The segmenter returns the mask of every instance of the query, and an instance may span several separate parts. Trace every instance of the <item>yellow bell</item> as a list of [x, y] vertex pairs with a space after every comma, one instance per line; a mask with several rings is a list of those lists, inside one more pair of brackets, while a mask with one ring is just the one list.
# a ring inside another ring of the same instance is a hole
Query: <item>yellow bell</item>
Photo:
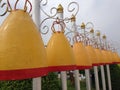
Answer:
[[114, 62], [114, 57], [111, 50], [108, 51], [111, 62], [112, 65]]
[[28, 13], [23, 10], [13, 10], [15, 11], [11, 11], [9, 15], [3, 23], [0, 28], [0, 80], [13, 80], [30, 78], [37, 77], [41, 76], [46, 75], [46, 64], [45, 66], [46, 58], [46, 54], [45, 50], [44, 45], [37, 27], [36, 27]]
[[107, 60], [108, 60], [108, 64], [112, 64], [112, 58], [110, 54], [110, 51], [108, 50], [106, 50]]
[[106, 52], [107, 51], [103, 49], [102, 51], [101, 49], [101, 51], [103, 55], [104, 61], [104, 65], [108, 64]]
[[78, 42], [74, 43], [73, 47], [73, 51], [75, 56], [75, 60], [77, 69], [81, 70], [84, 69], [90, 69], [92, 66], [91, 62], [89, 58], [85, 48], [82, 43], [83, 42]]
[[48, 59], [47, 64], [48, 62], [49, 71], [53, 72], [54, 71], [61, 71], [72, 70], [76, 68], [75, 65], [75, 60], [74, 56], [73, 51], [67, 39], [64, 34], [65, 33], [60, 31], [56, 32], [54, 31], [52, 35], [52, 36], [49, 41], [46, 49], [47, 51], [47, 55]]
[[102, 54], [100, 49], [96, 48], [97, 49], [94, 49], [96, 53], [96, 55], [98, 59], [98, 64], [100, 65], [104, 65], [104, 61], [103, 54]]
[[86, 49], [89, 57], [92, 62], [93, 67], [94, 66], [98, 66], [99, 64], [99, 62], [95, 52], [92, 46], [88, 45], [87, 47], [86, 45]]
[[116, 62], [115, 52], [112, 52], [113, 62], [113, 64], [116, 64], [117, 60]]
[[114, 52], [114, 53], [116, 64], [119, 64], [120, 62], [119, 56], [117, 52]]
[[104, 57], [105, 63], [106, 64], [110, 64], [111, 63], [109, 58], [110, 58], [108, 54], [107, 55], [107, 50], [102, 50], [102, 53]]

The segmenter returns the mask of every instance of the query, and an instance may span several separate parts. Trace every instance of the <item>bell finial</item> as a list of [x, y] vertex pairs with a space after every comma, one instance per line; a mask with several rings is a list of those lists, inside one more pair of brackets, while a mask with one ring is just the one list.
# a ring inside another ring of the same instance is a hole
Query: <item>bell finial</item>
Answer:
[[75, 15], [72, 14], [71, 18], [71, 22], [75, 22], [76, 20], [76, 19]]
[[82, 22], [81, 27], [81, 29], [85, 29], [85, 25], [84, 22]]
[[57, 10], [58, 13], [63, 13], [63, 8], [61, 4], [59, 4]]

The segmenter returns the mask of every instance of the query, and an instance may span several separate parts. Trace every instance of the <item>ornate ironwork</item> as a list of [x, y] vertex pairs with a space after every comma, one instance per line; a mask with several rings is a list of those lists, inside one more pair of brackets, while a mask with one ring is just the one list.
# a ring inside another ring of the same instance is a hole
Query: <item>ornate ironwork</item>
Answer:
[[6, 8], [5, 11], [4, 10], [1, 14], [0, 12], [0, 16], [4, 16], [8, 11], [8, 7], [6, 2], [2, 3], [2, 0], [0, 0], [0, 8], [3, 9], [5, 7]]

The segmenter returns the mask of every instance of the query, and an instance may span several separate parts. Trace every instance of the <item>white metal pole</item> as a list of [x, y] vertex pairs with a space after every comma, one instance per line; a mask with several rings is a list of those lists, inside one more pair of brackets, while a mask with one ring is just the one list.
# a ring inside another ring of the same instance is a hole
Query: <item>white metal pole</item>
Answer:
[[[66, 71], [62, 71], [60, 72], [62, 84], [62, 90], [67, 90], [67, 76]], [[57, 12], [57, 17], [62, 20], [63, 20], [63, 12]], [[62, 29], [62, 28], [61, 27], [61, 29]]]
[[79, 74], [79, 70], [74, 70], [75, 82], [75, 90], [80, 90], [80, 85]]
[[106, 84], [105, 79], [104, 66], [102, 65], [100, 65], [101, 71], [102, 80], [102, 84], [103, 90], [106, 90]]
[[[99, 84], [98, 71], [98, 67], [96, 66], [93, 67], [94, 71], [95, 79], [95, 84], [96, 90], [100, 90]], [[91, 38], [94, 39], [94, 32], [91, 33]]]
[[110, 70], [109, 65], [106, 65], [107, 72], [108, 80], [108, 84], [109, 90], [112, 90], [111, 79], [110, 74]]
[[[80, 85], [79, 74], [79, 70], [74, 70], [74, 74], [75, 82], [75, 90], [80, 90]], [[74, 15], [71, 16], [75, 19], [73, 21], [71, 18], [71, 24], [72, 22], [71, 27], [72, 25], [72, 31], [74, 31], [74, 35], [76, 35], [77, 31], [76, 26], [76, 19]], [[73, 43], [74, 43], [74, 42], [73, 41]]]
[[[32, 12], [32, 16], [33, 20], [39, 29], [40, 21], [40, 0], [32, 0], [32, 5], [33, 7]], [[41, 90], [41, 77], [37, 77], [39, 78], [33, 78], [33, 90]]]
[[96, 90], [100, 90], [99, 84], [98, 71], [97, 66], [92, 67], [94, 68], [95, 81]]
[[[102, 84], [103, 90], [106, 90], [106, 85], [105, 76], [105, 72], [104, 74], [105, 70], [104, 72], [104, 66], [102, 65], [100, 65], [101, 73], [102, 80]], [[100, 45], [100, 50], [102, 48], [101, 43], [100, 35], [99, 35], [98, 34], [98, 38]], [[99, 33], [100, 34], [100, 31]]]
[[67, 90], [67, 78], [66, 71], [61, 71], [61, 76], [62, 86], [62, 90]]
[[[107, 74], [108, 82], [108, 86], [109, 90], [113, 89], [112, 88], [111, 83], [110, 70], [108, 63], [106, 66]], [[103, 39], [105, 44], [106, 50], [108, 49], [107, 45], [106, 36], [104, 34]], [[104, 39], [104, 37], [105, 37], [105, 38]]]
[[91, 90], [90, 78], [90, 74], [89, 69], [85, 69], [86, 81], [87, 90]]
[[[90, 77], [90, 70], [89, 69], [85, 69], [86, 82], [86, 84], [87, 88], [86, 86], [87, 90], [91, 90], [91, 86]], [[86, 37], [85, 26], [84, 26], [83, 30], [84, 28], [84, 45], [87, 45], [86, 41]]]

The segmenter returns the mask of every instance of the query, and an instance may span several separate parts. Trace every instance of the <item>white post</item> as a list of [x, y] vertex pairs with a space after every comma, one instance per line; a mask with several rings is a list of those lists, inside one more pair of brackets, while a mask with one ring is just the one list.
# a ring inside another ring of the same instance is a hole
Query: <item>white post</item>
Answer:
[[[62, 86], [62, 90], [67, 90], [67, 76], [66, 71], [62, 71], [60, 72], [61, 76]], [[57, 17], [62, 20], [63, 20], [63, 9], [62, 5], [59, 5], [57, 11]]]
[[[86, 86], [87, 90], [91, 90], [91, 86], [90, 77], [90, 70], [89, 69], [85, 69], [86, 82]], [[83, 27], [81, 27], [84, 31], [83, 30], [84, 34], [84, 45], [87, 45], [86, 41], [86, 37], [85, 26]]]
[[67, 90], [67, 78], [66, 71], [61, 71], [61, 76], [62, 86], [62, 90]]
[[[107, 71], [108, 85], [109, 90], [112, 90], [111, 82], [110, 71], [109, 65], [107, 63], [106, 67]], [[108, 49], [107, 44], [106, 36], [104, 34], [103, 36], [104, 44], [106, 48], [106, 51]]]
[[74, 70], [75, 82], [75, 90], [80, 90], [80, 85], [79, 74], [79, 70]]
[[[74, 70], [74, 74], [75, 82], [75, 90], [80, 90], [80, 85], [79, 74], [79, 70]], [[74, 31], [74, 37], [77, 33], [76, 24], [76, 18], [73, 14], [71, 18], [71, 23], [72, 29], [71, 27], [72, 31]], [[74, 43], [74, 42], [73, 41], [73, 43]]]
[[91, 90], [90, 78], [90, 74], [89, 69], [85, 69], [86, 81], [87, 90]]
[[[104, 66], [102, 65], [100, 65], [101, 73], [102, 80], [102, 84], [103, 90], [106, 90], [106, 85], [105, 76], [105, 72], [104, 74], [105, 70], [104, 72]], [[102, 48], [101, 44], [100, 33], [99, 31], [98, 38], [100, 44], [100, 48], [99, 46], [100, 50]]]
[[102, 80], [102, 84], [103, 90], [106, 90], [106, 84], [105, 79], [104, 66], [102, 65], [100, 65], [101, 71]]
[[112, 90], [111, 82], [110, 71], [109, 65], [106, 65], [107, 73], [108, 80], [108, 84], [109, 90]]
[[[96, 90], [100, 90], [99, 84], [98, 71], [98, 67], [96, 66], [93, 67], [94, 71], [95, 79], [95, 84]], [[94, 39], [94, 32], [91, 32], [91, 39]], [[93, 29], [92, 28], [92, 30], [93, 30]]]
[[[33, 7], [32, 12], [32, 16], [33, 20], [39, 29], [40, 19], [40, 1], [38, 0], [32, 0], [32, 5]], [[33, 78], [33, 90], [41, 90], [41, 77], [37, 78]]]
[[95, 81], [96, 90], [100, 90], [99, 84], [98, 71], [97, 66], [92, 67], [94, 68]]

